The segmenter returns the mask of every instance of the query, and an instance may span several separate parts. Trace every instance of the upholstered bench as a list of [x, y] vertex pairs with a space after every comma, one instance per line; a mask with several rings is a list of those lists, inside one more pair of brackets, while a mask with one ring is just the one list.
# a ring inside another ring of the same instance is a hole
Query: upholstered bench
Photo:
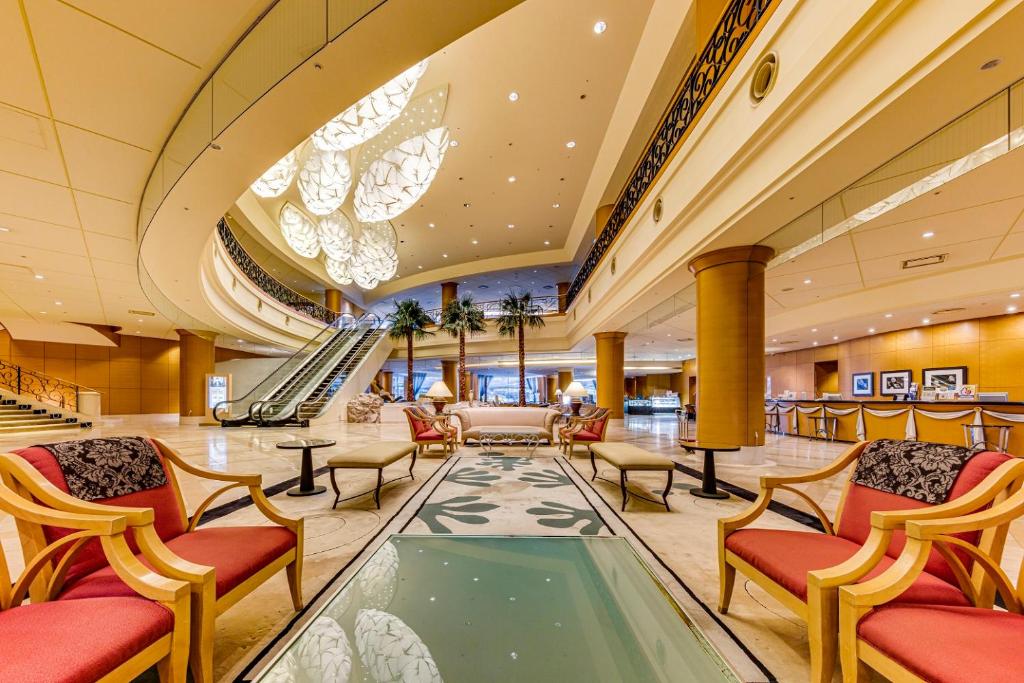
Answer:
[[[418, 447], [417, 443], [406, 441], [381, 441], [330, 458], [327, 463], [332, 487], [336, 495], [332, 510], [340, 502], [360, 497], [371, 492], [366, 491], [344, 499], [340, 499], [340, 492], [335, 477], [335, 469], [377, 469], [377, 484], [373, 491], [376, 507], [380, 510], [380, 491], [383, 485], [408, 477], [414, 480], [413, 471]], [[383, 480], [383, 468], [396, 462], [408, 455], [412, 456], [408, 474], [385, 482]]]
[[667, 499], [673, 481], [674, 463], [671, 459], [650, 452], [631, 444], [616, 442], [591, 443], [588, 448], [594, 473], [592, 480], [598, 478], [595, 455], [600, 457], [610, 465], [618, 469], [620, 473], [619, 485], [622, 493], [622, 510], [625, 510], [629, 495], [627, 487], [628, 471], [667, 471], [667, 482], [660, 502], [635, 493], [633, 495], [646, 501], [663, 504], [670, 511]]

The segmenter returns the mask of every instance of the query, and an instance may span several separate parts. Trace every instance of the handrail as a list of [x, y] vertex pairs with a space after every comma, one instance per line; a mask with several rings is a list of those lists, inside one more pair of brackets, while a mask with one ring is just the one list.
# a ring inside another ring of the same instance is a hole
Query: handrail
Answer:
[[328, 325], [333, 325], [339, 318], [339, 314], [312, 300], [284, 284], [265, 271], [248, 253], [238, 241], [226, 220], [222, 218], [217, 225], [217, 234], [225, 250], [235, 265], [254, 285], [266, 294], [296, 312]]
[[79, 403], [79, 394], [81, 390], [97, 391], [86, 386], [22, 367], [0, 359], [0, 386], [5, 387], [19, 395], [29, 395], [45, 403], [58, 406], [63, 409], [77, 412]]
[[[532, 302], [540, 307], [542, 316], [559, 315], [559, 296], [555, 295], [548, 296], [532, 297]], [[491, 300], [493, 301], [473, 302], [478, 306], [484, 310], [484, 317], [488, 319], [498, 318], [501, 315], [500, 300]], [[442, 308], [425, 310], [425, 314], [433, 320], [435, 324], [440, 324]]]
[[360, 355], [363, 350], [371, 347], [382, 337], [380, 333], [386, 325], [378, 318], [377, 325], [369, 328], [369, 333], [359, 340], [354, 348], [355, 352], [342, 368], [335, 368], [333, 381], [315, 396], [308, 397], [296, 405], [296, 415], [300, 414], [303, 408], [320, 400], [332, 397], [337, 390], [331, 391], [339, 376], [344, 374], [346, 378], [351, 374], [351, 370], [365, 359], [366, 355]]
[[605, 256], [628, 221], [698, 120], [737, 60], [743, 55], [751, 37], [763, 26], [762, 20], [772, 11], [775, 0], [730, 0], [712, 35], [684, 78], [681, 86], [619, 195], [606, 223], [571, 282], [566, 295], [566, 306], [571, 305]]

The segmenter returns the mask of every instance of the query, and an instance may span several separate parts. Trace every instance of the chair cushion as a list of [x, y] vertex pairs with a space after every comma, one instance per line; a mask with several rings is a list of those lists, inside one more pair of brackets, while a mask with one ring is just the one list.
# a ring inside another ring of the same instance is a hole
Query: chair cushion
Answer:
[[332, 457], [326, 462], [329, 468], [380, 468], [395, 462], [408, 455], [416, 452], [417, 444], [406, 441], [381, 441]]
[[[760, 529], [741, 529], [729, 535], [725, 543], [726, 548], [731, 551], [800, 599], [807, 601], [807, 572], [837, 565], [853, 556], [861, 545], [840, 537], [816, 532]], [[897, 600], [908, 603], [968, 605], [969, 601], [957, 587], [925, 571]], [[861, 581], [869, 580], [881, 573], [894, 562], [886, 555]]]
[[923, 679], [940, 683], [972, 683], [1015, 679], [1024, 669], [1024, 649], [1018, 647], [1024, 635], [1024, 616], [1002, 611], [969, 607], [894, 605], [874, 609], [857, 626], [861, 638]]
[[[91, 502], [102, 504], [121, 506], [154, 508], [155, 514], [155, 528], [159, 536], [165, 541], [172, 539], [184, 532], [186, 527], [185, 515], [181, 505], [179, 496], [173, 485], [173, 475], [165, 459], [163, 464], [169, 482], [162, 487]], [[45, 448], [34, 446], [14, 452], [33, 466], [48, 480], [64, 492], [68, 492], [68, 487], [56, 458]], [[108, 565], [98, 540], [90, 540], [78, 555], [67, 572], [67, 581], [72, 581]], [[44, 526], [44, 533], [48, 542], [52, 542], [68, 534], [69, 530]], [[138, 552], [130, 533], [126, 534], [133, 551]]]
[[[166, 544], [173, 553], [191, 562], [215, 568], [217, 599], [223, 596], [296, 545], [296, 535], [289, 529], [277, 526], [254, 527], [214, 527], [200, 529], [180, 535]], [[60, 600], [110, 596], [122, 596], [135, 595], [134, 591], [120, 580], [109, 566], [68, 585], [60, 596]], [[138, 559], [148, 566], [148, 562], [140, 555]]]
[[579, 441], [601, 441], [601, 436], [587, 430], [581, 430], [572, 435], [572, 439]]
[[[861, 545], [867, 538], [870, 531], [870, 516], [873, 511], [885, 510], [894, 511], [930, 507], [927, 503], [851, 483], [848, 490], [836, 530], [836, 535]], [[993, 452], [981, 452], [970, 459], [961, 471], [950, 493], [950, 500], [965, 494], [976, 486], [989, 474], [1012, 456]], [[934, 549], [926, 566], [927, 571], [955, 584], [955, 577], [945, 560]], [[905, 535], [900, 531], [896, 531], [887, 551], [888, 557], [897, 558], [905, 545]], [[969, 543], [975, 543], [977, 539], [976, 532], [958, 535]], [[963, 562], [970, 568], [970, 558], [961, 551], [955, 550]]]
[[0, 640], [4, 648], [4, 656], [0, 658], [0, 681], [15, 683], [91, 683], [110, 673], [121, 664], [172, 631], [173, 615], [165, 608], [149, 600], [135, 597], [116, 597], [71, 601], [46, 602], [18, 607], [0, 612]]
[[441, 441], [444, 437], [441, 433], [436, 430], [432, 429], [428, 429], [423, 431], [416, 434], [416, 439], [419, 441], [436, 440]]

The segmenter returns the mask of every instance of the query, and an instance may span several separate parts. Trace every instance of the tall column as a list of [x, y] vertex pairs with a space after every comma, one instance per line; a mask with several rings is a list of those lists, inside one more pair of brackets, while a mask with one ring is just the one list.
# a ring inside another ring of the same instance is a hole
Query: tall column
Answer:
[[472, 400], [480, 400], [479, 378], [479, 374], [476, 372], [471, 372], [470, 374], [471, 378], [470, 393]]
[[442, 374], [442, 379], [453, 395], [453, 398], [447, 400], [455, 403], [459, 386], [458, 381], [458, 369], [456, 360], [441, 360]]
[[623, 418], [624, 366], [624, 340], [626, 336], [625, 332], [612, 331], [595, 333], [596, 347], [596, 367], [597, 405], [610, 409], [610, 418]]
[[670, 375], [670, 387], [671, 391], [679, 395], [681, 404], [687, 402], [684, 400], [685, 392], [685, 374], [681, 367], [681, 371]]
[[608, 221], [614, 208], [614, 204], [607, 204], [598, 207], [595, 213], [595, 235], [599, 237]]
[[635, 377], [624, 377], [624, 394], [627, 396], [636, 396], [636, 386]]
[[458, 282], [445, 282], [441, 284], [441, 308], [446, 307], [449, 302], [458, 298]]
[[324, 295], [325, 301], [325, 307], [336, 314], [340, 314], [342, 311], [342, 299], [341, 292], [336, 289], [325, 289]]
[[380, 384], [382, 391], [393, 394], [393, 371], [383, 371], [380, 373], [381, 379]]
[[554, 403], [558, 402], [557, 390], [558, 390], [558, 375], [549, 375], [545, 377], [547, 400], [550, 403]]
[[556, 284], [558, 300], [558, 313], [563, 314], [567, 311], [567, 295], [570, 284], [569, 282], [560, 282]]
[[698, 432], [702, 440], [747, 446], [764, 445], [764, 421], [765, 361], [764, 348], [765, 326], [765, 268], [775, 251], [763, 244], [720, 249], [696, 257], [688, 265], [697, 282], [697, 356], [700, 360], [700, 371], [697, 378]]
[[573, 370], [570, 368], [563, 370], [561, 368], [558, 372], [558, 389], [564, 392], [573, 380]]
[[217, 332], [178, 329], [179, 339], [179, 422], [184, 423], [198, 423], [204, 420], [206, 407], [206, 374], [215, 372], [215, 349], [214, 342]]
[[647, 398], [648, 396], [646, 383], [647, 377], [644, 375], [634, 377], [634, 388], [635, 394], [639, 397]]

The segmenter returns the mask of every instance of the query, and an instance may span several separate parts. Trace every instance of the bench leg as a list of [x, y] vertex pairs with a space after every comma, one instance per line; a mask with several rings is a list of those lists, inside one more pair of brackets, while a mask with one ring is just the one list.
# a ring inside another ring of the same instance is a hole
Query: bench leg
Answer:
[[417, 451], [413, 449], [412, 456], [412, 460], [409, 469], [409, 475], [412, 480], [414, 480], [413, 470], [416, 463]]
[[667, 511], [671, 511], [667, 500], [667, 496], [669, 495], [673, 482], [674, 470], [670, 469], [667, 473], [667, 480], [666, 487], [662, 495], [665, 507]]
[[377, 471], [377, 484], [374, 493], [374, 497], [377, 509], [380, 510], [380, 491], [382, 486], [383, 480], [383, 469], [379, 468]]
[[332, 505], [332, 509], [336, 509], [336, 505], [337, 505], [340, 499], [340, 490], [335, 479], [335, 468], [329, 468], [330, 480], [333, 489], [336, 494], [335, 500]]
[[596, 464], [594, 453], [590, 447], [587, 448], [589, 453], [593, 471], [592, 481], [595, 481], [597, 473]]
[[620, 487], [622, 495], [622, 509], [623, 513], [625, 510], [628, 497], [628, 493], [626, 483], [626, 472], [623, 468], [620, 471]]

